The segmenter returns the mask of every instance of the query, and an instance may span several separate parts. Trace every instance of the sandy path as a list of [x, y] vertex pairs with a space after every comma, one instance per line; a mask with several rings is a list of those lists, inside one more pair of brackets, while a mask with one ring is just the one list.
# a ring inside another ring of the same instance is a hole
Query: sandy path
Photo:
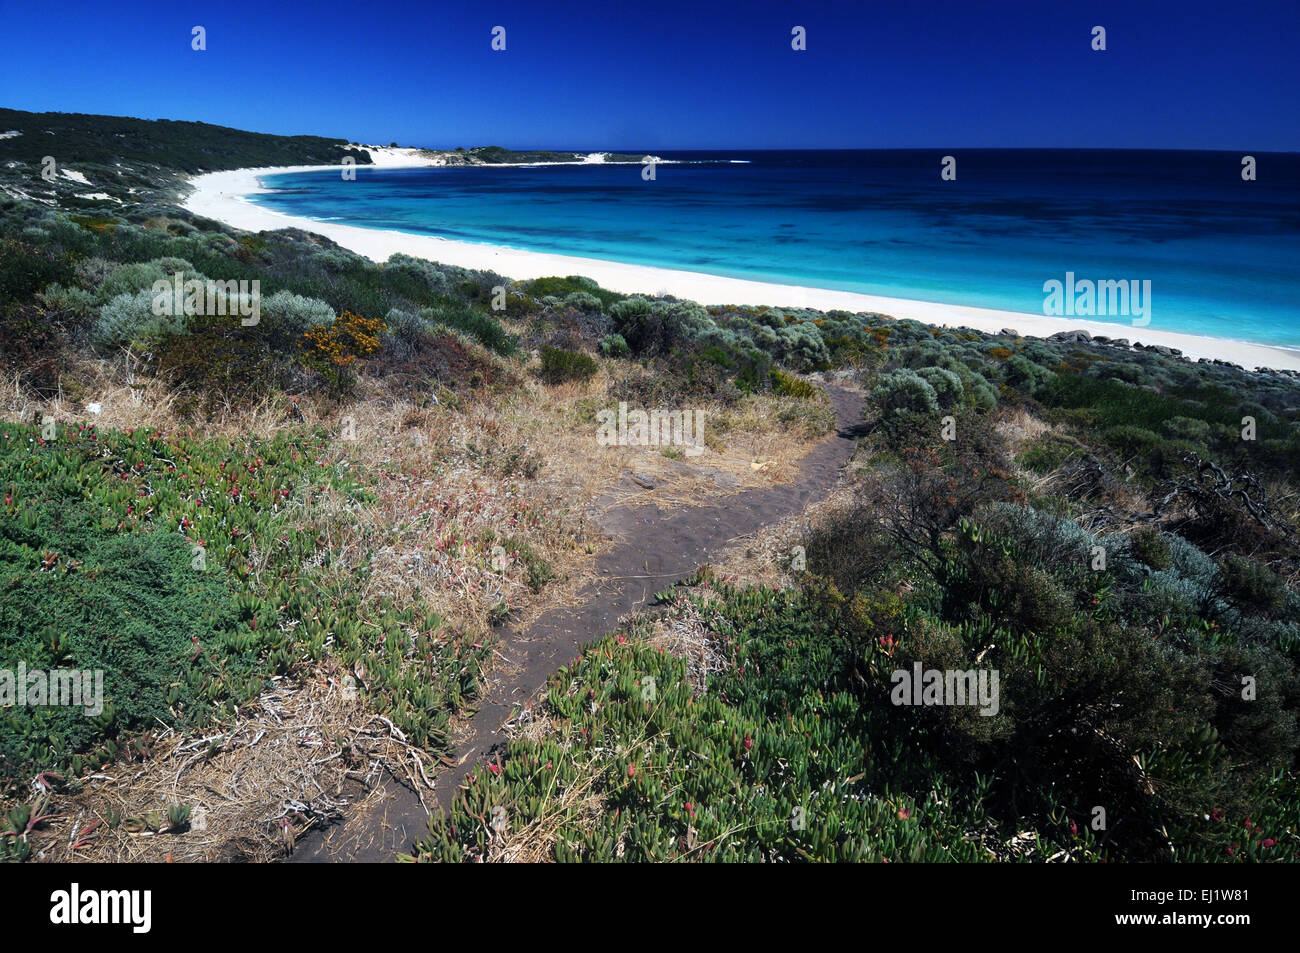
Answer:
[[[476, 711], [459, 732], [455, 764], [434, 778], [436, 801], [445, 808], [451, 803], [465, 777], [507, 738], [499, 727], [544, 687], [551, 674], [578, 656], [582, 646], [615, 628], [619, 618], [642, 608], [659, 592], [726, 549], [733, 540], [798, 513], [829, 494], [854, 448], [854, 440], [845, 431], [860, 420], [864, 401], [856, 393], [840, 387], [825, 386], [836, 414], [838, 432], [819, 443], [801, 461], [797, 481], [767, 489], [742, 491], [713, 504], [665, 511], [656, 505], [628, 503], [607, 511], [604, 530], [617, 541], [597, 562], [597, 579], [578, 594], [575, 604], [557, 607], [541, 615], [523, 632], [509, 630], [502, 634], [497, 650], [506, 661], [489, 673], [489, 685]], [[352, 832], [345, 824], [325, 837], [315, 831], [302, 840], [291, 862], [389, 861], [397, 851], [406, 851], [427, 831], [425, 812], [413, 792], [397, 786], [375, 819], [383, 831]]]

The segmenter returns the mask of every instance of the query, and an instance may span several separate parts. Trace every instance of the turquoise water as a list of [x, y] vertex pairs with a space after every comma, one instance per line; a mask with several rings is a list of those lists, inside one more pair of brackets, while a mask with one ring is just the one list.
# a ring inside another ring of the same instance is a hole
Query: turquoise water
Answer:
[[[957, 153], [957, 181], [941, 180], [939, 151], [660, 153], [683, 163], [658, 165], [654, 181], [643, 181], [640, 165], [393, 169], [358, 168], [355, 182], [330, 171], [273, 175], [262, 180], [272, 191], [253, 200], [288, 214], [460, 240], [759, 280], [1043, 314], [1044, 283], [1055, 278], [1151, 281], [1150, 328], [1300, 347], [1300, 155], [1257, 154], [1258, 181], [1242, 181], [1240, 154], [1121, 151], [983, 150]], [[1129, 337], [1141, 336], [1131, 316], [1089, 315], [1124, 326]]]

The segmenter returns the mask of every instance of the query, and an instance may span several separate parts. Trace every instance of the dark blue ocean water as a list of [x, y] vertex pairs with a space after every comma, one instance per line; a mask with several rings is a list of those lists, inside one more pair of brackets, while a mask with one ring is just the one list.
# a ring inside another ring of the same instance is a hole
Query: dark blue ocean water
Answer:
[[[274, 191], [255, 200], [288, 214], [477, 242], [729, 276], [1043, 314], [1044, 283], [1073, 272], [1077, 279], [1151, 281], [1150, 327], [1300, 347], [1300, 154], [1257, 154], [1257, 181], [1241, 179], [1241, 154], [1127, 151], [968, 150], [957, 153], [957, 181], [940, 180], [940, 151], [872, 151], [657, 153], [683, 163], [658, 165], [654, 182], [643, 180], [640, 166], [606, 165], [359, 170], [355, 182], [328, 171], [269, 176], [263, 182]], [[1130, 316], [1093, 317], [1131, 326]]]

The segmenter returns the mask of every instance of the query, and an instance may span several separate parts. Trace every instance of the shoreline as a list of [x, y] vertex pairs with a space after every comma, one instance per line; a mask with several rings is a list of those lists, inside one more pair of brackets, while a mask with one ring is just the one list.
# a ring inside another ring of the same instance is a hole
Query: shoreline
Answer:
[[[1008, 327], [1023, 336], [1044, 338], [1059, 332], [1081, 330], [1097, 335], [1178, 349], [1186, 359], [1226, 360], [1248, 369], [1300, 370], [1300, 349], [1120, 324], [781, 284], [454, 240], [432, 236], [328, 222], [278, 212], [253, 203], [246, 196], [272, 192], [257, 181], [262, 175], [341, 169], [337, 164], [242, 169], [201, 174], [188, 179], [193, 191], [181, 204], [191, 212], [250, 232], [294, 228], [322, 235], [361, 255], [383, 263], [395, 252], [470, 269], [489, 270], [516, 281], [552, 276], [583, 275], [610, 290], [625, 294], [669, 295], [707, 305], [741, 305], [871, 312], [948, 328], [964, 327], [995, 334]], [[409, 168], [439, 165], [415, 155], [415, 150], [370, 148], [377, 168]]]

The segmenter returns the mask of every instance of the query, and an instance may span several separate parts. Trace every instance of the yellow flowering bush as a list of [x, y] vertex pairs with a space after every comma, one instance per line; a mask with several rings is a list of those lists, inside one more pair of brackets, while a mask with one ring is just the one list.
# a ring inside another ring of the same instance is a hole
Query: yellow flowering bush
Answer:
[[310, 356], [327, 361], [335, 366], [344, 367], [359, 359], [375, 354], [380, 348], [379, 336], [387, 326], [382, 319], [364, 317], [345, 310], [330, 324], [313, 327], [304, 333], [301, 346], [308, 350]]

